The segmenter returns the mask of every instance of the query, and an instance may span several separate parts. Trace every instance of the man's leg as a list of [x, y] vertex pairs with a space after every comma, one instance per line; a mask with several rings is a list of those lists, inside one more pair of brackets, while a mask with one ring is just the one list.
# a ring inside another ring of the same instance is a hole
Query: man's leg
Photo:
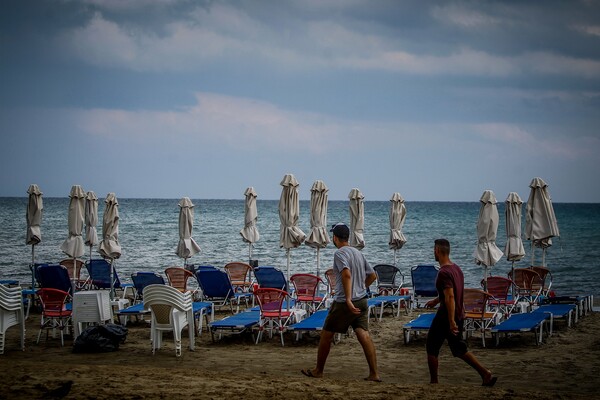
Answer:
[[438, 357], [433, 355], [428, 355], [427, 358], [428, 365], [430, 376], [430, 383], [435, 384], [439, 383], [438, 382]]
[[373, 342], [370, 336], [369, 332], [361, 328], [357, 328], [355, 331], [357, 338], [363, 349], [369, 368], [369, 376], [365, 379], [375, 381], [380, 381], [380, 379], [377, 364], [376, 350]]
[[492, 373], [492, 372], [483, 366], [474, 355], [472, 352], [468, 352], [463, 355], [459, 357], [464, 360], [464, 361], [478, 372], [482, 379], [483, 385], [489, 385], [493, 379], [495, 384], [495, 380]]
[[316, 368], [308, 371], [312, 377], [320, 378], [322, 377], [327, 358], [330, 351], [332, 341], [335, 333], [327, 330], [322, 330], [321, 332], [317, 355], [317, 363]]

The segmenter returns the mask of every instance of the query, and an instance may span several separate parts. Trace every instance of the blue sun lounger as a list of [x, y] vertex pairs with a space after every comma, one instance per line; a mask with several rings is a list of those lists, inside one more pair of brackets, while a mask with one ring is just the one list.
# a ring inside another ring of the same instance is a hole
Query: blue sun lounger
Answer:
[[326, 318], [328, 314], [328, 309], [324, 309], [315, 312], [309, 317], [287, 327], [287, 330], [291, 331], [296, 333], [296, 341], [300, 340], [301, 337], [304, 332], [321, 331], [323, 327]]
[[381, 320], [383, 315], [383, 311], [385, 307], [390, 306], [396, 310], [396, 317], [399, 317], [402, 304], [403, 302], [407, 316], [412, 302], [412, 297], [409, 295], [391, 295], [389, 296], [378, 296], [368, 299], [369, 309], [375, 311], [375, 307], [379, 307], [379, 320]]
[[[211, 302], [192, 302], [194, 317], [198, 322], [197, 334], [202, 334], [203, 325], [202, 316], [204, 316], [208, 325], [214, 318], [214, 311]], [[115, 313], [120, 323], [125, 326], [130, 317], [134, 317], [138, 318], [150, 314], [150, 309], [144, 309], [144, 303], [139, 303], [120, 310]], [[210, 314], [210, 320], [208, 319]]]
[[[551, 324], [551, 315], [543, 312], [531, 312], [529, 313], [512, 314], [508, 319], [493, 327], [492, 326], [491, 333], [496, 339], [496, 347], [499, 343], [499, 339], [500, 333], [504, 333], [506, 336], [508, 333], [521, 332], [534, 332], [536, 340], [536, 345], [539, 345], [542, 341], [544, 324], [550, 321]], [[549, 332], [552, 332], [552, 325], [549, 326]]]
[[260, 311], [250, 310], [252, 311], [245, 311], [229, 316], [217, 321], [210, 322], [208, 325], [211, 332], [212, 340], [215, 341], [214, 337], [215, 333], [219, 333], [219, 339], [223, 332], [234, 334], [240, 334], [252, 329], [256, 325], [258, 325], [260, 317]]
[[418, 335], [422, 331], [428, 331], [430, 328], [434, 317], [437, 313], [432, 312], [418, 315], [418, 317], [405, 324], [403, 327], [404, 344], [409, 344], [411, 334]]
[[[565, 319], [568, 327], [572, 327], [572, 322], [578, 322], [578, 314], [577, 310], [578, 306], [575, 304], [549, 304], [547, 305], [543, 305], [531, 312], [538, 313], [546, 313], [551, 315], [552, 323], [550, 324], [551, 328], [552, 328], [554, 320], [559, 319]], [[549, 334], [552, 335], [552, 329], [551, 329]]]

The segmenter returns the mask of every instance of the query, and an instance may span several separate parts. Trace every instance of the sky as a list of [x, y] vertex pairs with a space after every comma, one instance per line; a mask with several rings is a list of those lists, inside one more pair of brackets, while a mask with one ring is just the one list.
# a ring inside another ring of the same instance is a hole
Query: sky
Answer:
[[243, 199], [246, 187], [254, 187], [260, 199], [279, 199], [283, 176], [291, 172], [299, 182], [299, 199], [309, 199], [313, 181], [324, 180], [331, 200], [345, 200], [352, 188], [359, 188], [367, 200], [388, 200], [397, 191], [408, 201], [478, 201], [485, 189], [494, 191], [499, 202], [515, 191], [526, 201], [533, 177], [544, 179], [554, 202], [600, 202], [600, 0], [540, 1], [303, 0], [225, 1], [162, 0], [1, 0], [0, 11], [0, 196], [25, 196], [29, 184], [38, 184], [46, 197], [66, 197], [75, 183], [101, 197], [112, 191], [120, 198]]

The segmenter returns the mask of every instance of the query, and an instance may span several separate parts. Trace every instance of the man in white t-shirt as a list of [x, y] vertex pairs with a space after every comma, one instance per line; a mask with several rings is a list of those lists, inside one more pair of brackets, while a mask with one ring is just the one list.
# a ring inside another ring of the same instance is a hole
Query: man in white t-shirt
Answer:
[[375, 347], [368, 331], [368, 317], [367, 288], [376, 280], [376, 274], [361, 252], [348, 244], [349, 234], [349, 228], [341, 222], [332, 227], [334, 245], [339, 249], [335, 252], [333, 267], [336, 278], [336, 284], [334, 301], [331, 306], [324, 324], [320, 339], [317, 357], [317, 366], [313, 369], [304, 369], [300, 372], [309, 377], [321, 378], [335, 333], [346, 333], [351, 325], [362, 347], [369, 366], [369, 375], [365, 380], [380, 382]]

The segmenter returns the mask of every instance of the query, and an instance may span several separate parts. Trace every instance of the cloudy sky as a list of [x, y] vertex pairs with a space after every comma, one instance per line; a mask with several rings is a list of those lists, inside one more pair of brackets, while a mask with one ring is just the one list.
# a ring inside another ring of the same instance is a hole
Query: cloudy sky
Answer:
[[46, 196], [66, 197], [74, 183], [103, 196], [111, 191], [122, 197], [241, 199], [247, 186], [253, 186], [261, 199], [279, 199], [281, 178], [292, 172], [300, 183], [300, 199], [309, 199], [312, 182], [321, 178], [330, 189], [330, 199], [345, 199], [352, 188], [360, 188], [367, 200], [386, 200], [399, 191], [406, 200], [477, 201], [485, 189], [492, 189], [501, 202], [513, 190], [526, 200], [531, 179], [540, 176], [548, 183], [554, 202], [600, 202], [600, 0], [543, 1], [299, 0], [244, 1], [140, 0], [2, 0], [0, 12], [0, 196], [25, 196], [28, 185], [37, 182]]

